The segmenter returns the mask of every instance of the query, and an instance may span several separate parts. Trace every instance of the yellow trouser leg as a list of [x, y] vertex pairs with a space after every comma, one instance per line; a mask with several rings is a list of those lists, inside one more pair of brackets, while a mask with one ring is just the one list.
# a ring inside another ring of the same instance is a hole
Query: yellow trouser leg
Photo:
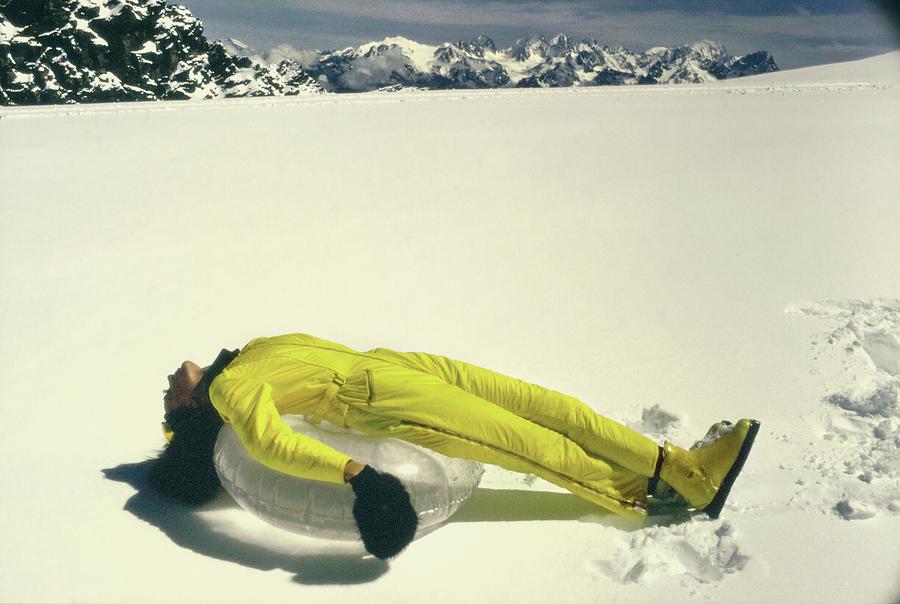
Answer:
[[347, 427], [374, 434], [396, 437], [434, 450], [452, 457], [460, 457], [497, 465], [513, 471], [532, 473], [581, 497], [618, 514], [639, 518], [646, 516], [642, 506], [646, 500], [646, 478], [615, 463], [590, 455], [574, 441], [559, 433], [531, 421], [434, 376], [394, 365], [380, 364], [370, 368], [372, 391], [368, 401], [354, 400], [343, 419]]
[[653, 476], [658, 454], [658, 443], [615, 421], [600, 415], [580, 400], [556, 391], [474, 365], [439, 355], [422, 352], [399, 352], [385, 348], [377, 348], [369, 352], [386, 359], [439, 377], [446, 382], [493, 403], [519, 416], [566, 436], [592, 455], [601, 457], [645, 477]]

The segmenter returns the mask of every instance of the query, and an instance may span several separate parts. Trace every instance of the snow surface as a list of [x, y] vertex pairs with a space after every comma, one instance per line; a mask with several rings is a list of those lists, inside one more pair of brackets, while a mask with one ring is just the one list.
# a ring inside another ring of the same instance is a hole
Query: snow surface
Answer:
[[[2, 406], [0, 601], [147, 602], [196, 601], [339, 602], [895, 602], [900, 594], [900, 488], [898, 484], [900, 345], [900, 180], [900, 88], [891, 69], [897, 53], [870, 60], [783, 73], [707, 85], [498, 91], [460, 91], [14, 108], [0, 109], [0, 273], [4, 287], [0, 345]], [[292, 330], [308, 332], [364, 350], [378, 346], [444, 353], [573, 394], [605, 413], [653, 436], [689, 445], [721, 418], [756, 417], [763, 423], [756, 446], [719, 519], [636, 527], [533, 477], [490, 468], [480, 488], [447, 525], [416, 542], [389, 564], [361, 555], [359, 547], [299, 537], [257, 522], [225, 496], [197, 512], [167, 503], [145, 487], [147, 461], [163, 444], [160, 424], [165, 376], [185, 358], [208, 364], [221, 348]]]

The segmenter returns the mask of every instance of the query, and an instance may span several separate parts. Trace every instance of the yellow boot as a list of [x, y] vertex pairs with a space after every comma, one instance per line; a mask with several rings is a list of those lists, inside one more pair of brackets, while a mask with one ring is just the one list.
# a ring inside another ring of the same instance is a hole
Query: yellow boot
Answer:
[[718, 517], [734, 482], [746, 461], [760, 425], [757, 420], [743, 419], [732, 425], [728, 422], [720, 422], [711, 428], [706, 439], [690, 450], [678, 447], [667, 441], [664, 446], [663, 460], [659, 475], [660, 479], [672, 487], [693, 507], [704, 512], [711, 518]]

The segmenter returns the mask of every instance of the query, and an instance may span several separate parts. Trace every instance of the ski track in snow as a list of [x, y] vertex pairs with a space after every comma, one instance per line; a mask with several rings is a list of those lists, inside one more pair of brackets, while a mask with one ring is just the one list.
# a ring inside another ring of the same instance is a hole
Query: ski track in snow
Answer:
[[803, 509], [816, 508], [836, 514], [847, 520], [860, 520], [900, 512], [900, 300], [882, 299], [860, 299], [856, 300], [816, 300], [788, 307], [788, 313], [828, 321], [832, 326], [831, 330], [813, 336], [811, 344], [817, 363], [840, 363], [845, 382], [826, 385], [828, 391], [809, 420], [818, 437], [805, 452], [803, 462], [815, 475], [812, 483], [801, 477], [797, 483], [801, 488], [789, 504]]

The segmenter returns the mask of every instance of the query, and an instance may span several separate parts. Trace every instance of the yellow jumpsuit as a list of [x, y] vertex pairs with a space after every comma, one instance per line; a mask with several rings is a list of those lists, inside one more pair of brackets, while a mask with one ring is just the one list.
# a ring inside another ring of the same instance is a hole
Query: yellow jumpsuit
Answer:
[[210, 400], [225, 422], [230, 423], [251, 456], [270, 468], [303, 478], [341, 484], [349, 456], [307, 436], [294, 433], [280, 417], [283, 413], [303, 415], [314, 424], [322, 420], [374, 435], [399, 438], [445, 454], [497, 465], [512, 471], [531, 473], [616, 513], [637, 518], [645, 517], [647, 480], [654, 472], [659, 447], [654, 441], [593, 411], [585, 403], [562, 393], [443, 356], [422, 352], [399, 352], [382, 347], [362, 352], [305, 333], [253, 339], [210, 384]]

